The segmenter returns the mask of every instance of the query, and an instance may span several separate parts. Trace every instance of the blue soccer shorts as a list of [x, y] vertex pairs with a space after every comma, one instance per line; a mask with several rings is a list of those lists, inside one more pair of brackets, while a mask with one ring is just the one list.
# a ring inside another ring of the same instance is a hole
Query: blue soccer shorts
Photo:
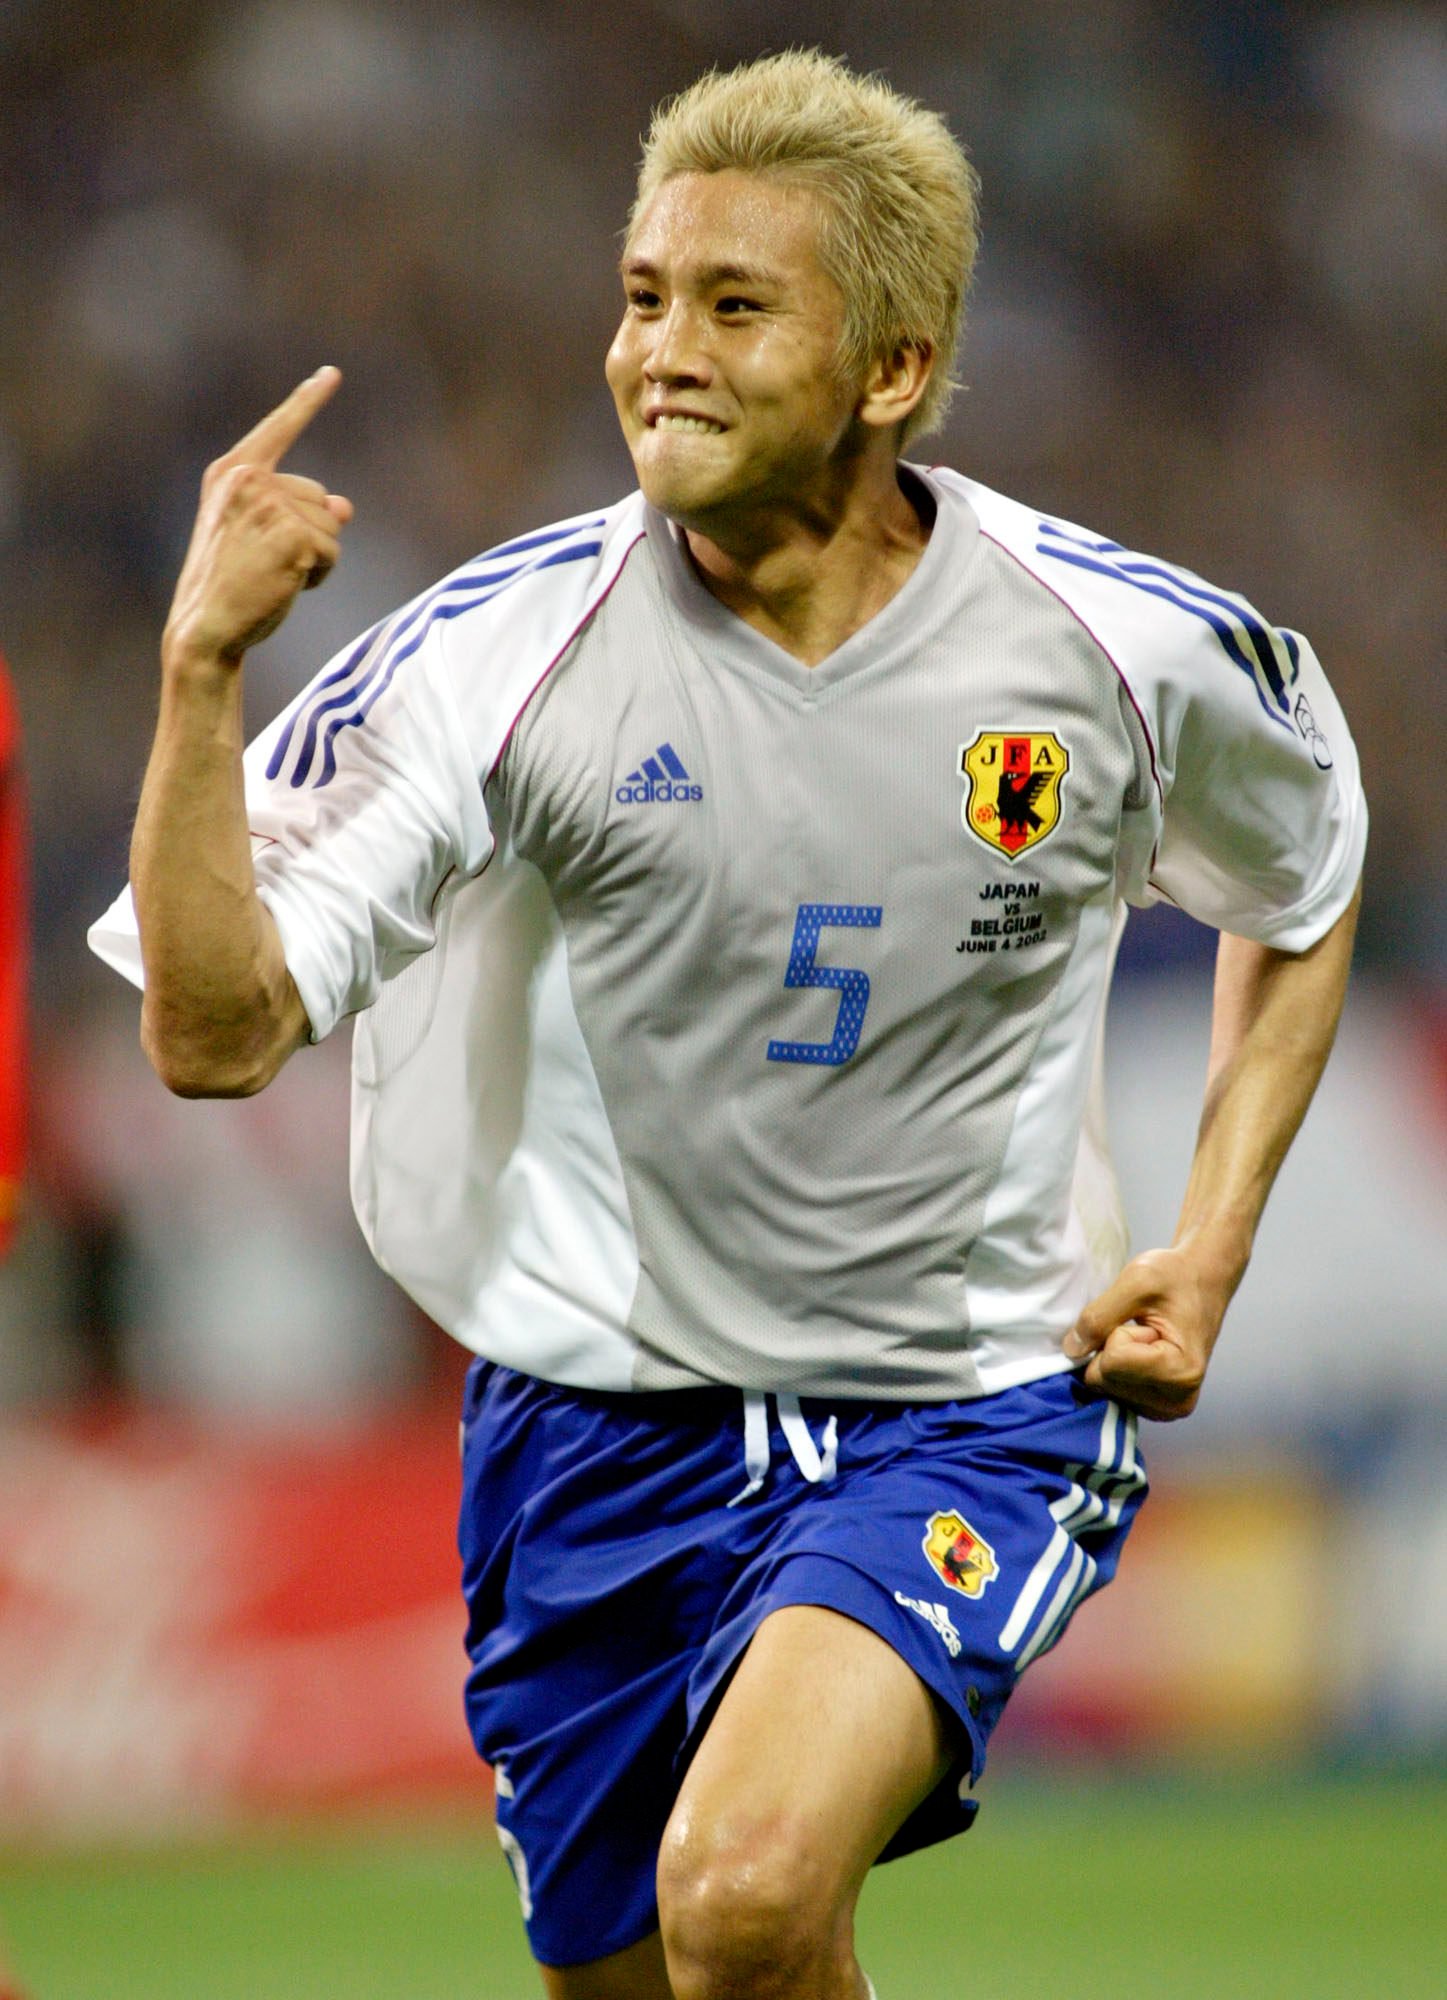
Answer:
[[655, 1872], [660, 1841], [690, 1753], [761, 1620], [784, 1605], [826, 1606], [877, 1632], [913, 1669], [959, 1722], [960, 1765], [889, 1842], [883, 1860], [946, 1837], [969, 1824], [989, 1736], [1022, 1669], [1057, 1641], [1079, 1602], [1110, 1579], [1146, 1487], [1133, 1417], [1064, 1372], [978, 1400], [921, 1406], [751, 1397], [724, 1389], [629, 1395], [567, 1390], [483, 1361], [467, 1377], [460, 1545], [469, 1614], [467, 1712], [475, 1744], [496, 1775], [498, 1833], [514, 1870], [533, 1952], [544, 1965], [579, 1965], [630, 1946], [656, 1927]]

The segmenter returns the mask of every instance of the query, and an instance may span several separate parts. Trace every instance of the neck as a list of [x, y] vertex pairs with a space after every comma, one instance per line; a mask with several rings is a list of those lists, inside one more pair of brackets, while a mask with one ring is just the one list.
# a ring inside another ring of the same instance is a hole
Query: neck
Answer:
[[705, 587], [737, 615], [808, 667], [818, 665], [886, 606], [912, 573], [928, 542], [931, 525], [900, 485], [893, 457], [872, 478], [855, 481], [830, 503], [779, 510], [723, 530], [685, 527], [686, 544]]

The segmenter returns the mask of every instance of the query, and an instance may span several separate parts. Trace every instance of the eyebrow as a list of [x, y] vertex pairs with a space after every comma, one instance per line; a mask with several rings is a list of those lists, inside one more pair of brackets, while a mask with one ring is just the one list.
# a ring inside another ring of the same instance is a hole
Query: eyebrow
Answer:
[[[736, 263], [718, 263], [704, 267], [695, 274], [697, 281], [705, 288], [728, 284], [779, 287], [783, 282], [780, 276], [764, 267], [752, 267]], [[651, 260], [644, 257], [626, 255], [619, 266], [623, 277], [657, 278], [661, 275], [660, 268]]]

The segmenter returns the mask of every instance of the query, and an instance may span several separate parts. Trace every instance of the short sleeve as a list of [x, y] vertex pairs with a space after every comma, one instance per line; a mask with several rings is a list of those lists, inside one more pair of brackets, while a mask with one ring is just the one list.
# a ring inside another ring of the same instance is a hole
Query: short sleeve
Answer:
[[[631, 550], [643, 542], [643, 498], [635, 493], [612, 509], [554, 524], [475, 557], [336, 656], [244, 754], [245, 797], [257, 892], [276, 925], [315, 1040], [376, 999], [384, 983], [434, 946], [443, 888], [484, 870], [494, 850], [483, 790], [523, 709], [607, 596]], [[97, 955], [138, 986], [145, 981], [135, 912], [128, 888], [88, 931]]]
[[1304, 950], [1328, 929], [1349, 903], [1361, 871], [1368, 823], [1356, 752], [1345, 718], [1313, 650], [1299, 634], [1271, 629], [1252, 614], [1253, 642], [1244, 667], [1223, 652], [1218, 629], [1206, 625], [1156, 679], [1156, 715], [1163, 790], [1163, 817], [1145, 899], [1165, 897], [1208, 925], [1290, 952]]
[[375, 999], [383, 982], [433, 945], [437, 894], [454, 871], [471, 876], [484, 866], [493, 848], [479, 779], [455, 700], [445, 656], [448, 625], [435, 622], [405, 655], [394, 624], [378, 629], [331, 662], [245, 754], [245, 782], [257, 892], [275, 922], [315, 1040]]
[[1293, 953], [1310, 947], [1348, 906], [1360, 876], [1368, 827], [1357, 757], [1345, 718], [1312, 649], [1299, 634], [1272, 626], [1245, 598], [1183, 568], [948, 475], [970, 500], [986, 530], [1071, 611], [1120, 679], [1123, 722], [1137, 758], [1138, 784], [1123, 803], [1117, 874], [1118, 894], [1134, 905], [1170, 900], [1204, 923]]

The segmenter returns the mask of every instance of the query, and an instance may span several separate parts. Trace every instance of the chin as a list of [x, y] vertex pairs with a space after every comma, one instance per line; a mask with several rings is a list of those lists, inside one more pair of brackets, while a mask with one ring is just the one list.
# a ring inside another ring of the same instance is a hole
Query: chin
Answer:
[[663, 473], [658, 467], [635, 467], [641, 489], [648, 503], [659, 512], [685, 526], [702, 525], [703, 518], [714, 512], [721, 505], [728, 506], [728, 495], [719, 492], [717, 482], [681, 474], [673, 469]]

